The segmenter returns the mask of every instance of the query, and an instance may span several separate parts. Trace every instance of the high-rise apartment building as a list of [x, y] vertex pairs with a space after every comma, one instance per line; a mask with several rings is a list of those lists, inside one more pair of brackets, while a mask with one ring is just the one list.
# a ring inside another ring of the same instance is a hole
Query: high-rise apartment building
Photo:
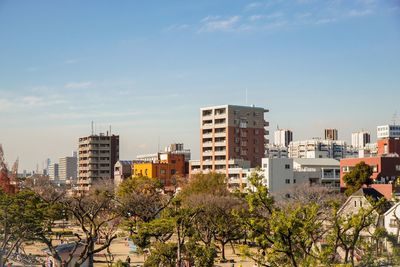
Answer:
[[72, 180], [76, 180], [77, 178], [77, 157], [64, 157], [59, 159], [59, 180], [61, 181]]
[[400, 125], [384, 125], [382, 126], [377, 126], [377, 137], [378, 139], [393, 138], [400, 138]]
[[366, 145], [368, 142], [369, 144], [371, 140], [370, 136], [370, 133], [362, 131], [358, 132], [356, 132], [352, 133], [352, 139], [351, 143], [353, 148], [359, 149], [363, 149]]
[[265, 145], [269, 142], [265, 136], [269, 134], [265, 127], [270, 126], [263, 116], [268, 110], [258, 107], [227, 105], [208, 107], [201, 109], [200, 127], [201, 131], [200, 168], [203, 171], [224, 171], [227, 173], [229, 168], [242, 167], [237, 165], [247, 161], [251, 167], [261, 166], [261, 161], [264, 156], [265, 150]]
[[79, 156], [79, 162], [78, 166], [79, 174], [79, 180], [78, 182], [81, 187], [86, 187], [99, 179], [114, 179], [114, 165], [119, 159], [119, 135], [107, 135], [100, 133], [99, 135], [95, 134], [88, 136], [79, 138], [79, 148], [78, 152]]
[[280, 147], [288, 147], [290, 142], [293, 141], [293, 133], [291, 130], [285, 129], [279, 129], [279, 128], [275, 131], [274, 136], [274, 145]]
[[55, 163], [51, 164], [48, 167], [49, 170], [48, 171], [49, 179], [52, 181], [58, 181], [59, 179], [59, 164]]
[[325, 132], [325, 138], [323, 139], [328, 140], [334, 140], [332, 141], [338, 140], [338, 130], [336, 129], [325, 129], [324, 134]]
[[289, 158], [329, 158], [340, 159], [348, 157], [351, 152], [347, 148], [346, 142], [342, 141], [338, 141], [315, 139], [311, 139], [313, 140], [294, 141], [290, 143], [289, 148]]

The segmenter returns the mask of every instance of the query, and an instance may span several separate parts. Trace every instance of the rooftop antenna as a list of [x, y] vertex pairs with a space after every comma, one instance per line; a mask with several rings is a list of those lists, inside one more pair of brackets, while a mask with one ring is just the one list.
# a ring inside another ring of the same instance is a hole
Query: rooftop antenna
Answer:
[[248, 90], [246, 87], [246, 107], [248, 104]]
[[394, 113], [392, 118], [393, 124], [394, 125], [396, 125], [396, 121], [398, 117], [397, 111], [394, 112], [396, 113]]
[[91, 125], [91, 132], [93, 136], [94, 134], [94, 123], [92, 120]]
[[111, 135], [111, 129], [112, 129], [110, 124], [109, 129], [110, 137]]

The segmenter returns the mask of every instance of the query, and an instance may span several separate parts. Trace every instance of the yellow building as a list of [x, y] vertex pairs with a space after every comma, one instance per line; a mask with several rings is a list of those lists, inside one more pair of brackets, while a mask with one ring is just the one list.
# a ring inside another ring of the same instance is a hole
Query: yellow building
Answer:
[[157, 178], [157, 175], [156, 164], [155, 164], [151, 162], [146, 162], [144, 163], [137, 163], [133, 165], [133, 176], [145, 176], [151, 178]]
[[132, 171], [132, 176], [145, 176], [151, 178], [157, 178], [162, 182], [164, 186], [172, 186], [172, 179], [177, 176], [184, 177], [186, 176], [186, 168], [185, 157], [181, 154], [164, 153], [159, 155], [159, 159], [154, 162], [149, 162], [137, 163], [133, 164]]

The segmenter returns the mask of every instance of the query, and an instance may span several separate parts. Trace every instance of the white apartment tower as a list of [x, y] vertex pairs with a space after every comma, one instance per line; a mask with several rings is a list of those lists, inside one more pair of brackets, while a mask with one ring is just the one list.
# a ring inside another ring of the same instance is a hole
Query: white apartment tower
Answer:
[[48, 171], [49, 179], [52, 181], [58, 181], [59, 179], [59, 164], [55, 163], [48, 165]]
[[82, 189], [85, 189], [95, 181], [101, 179], [114, 179], [114, 165], [119, 159], [119, 135], [107, 135], [100, 133], [99, 135], [95, 134], [88, 136], [79, 138], [79, 147], [78, 151], [79, 157], [79, 162], [78, 166], [79, 174], [79, 179], [78, 183]]
[[293, 133], [291, 130], [285, 129], [279, 129], [279, 128], [275, 131], [274, 136], [274, 145], [280, 147], [288, 147], [291, 141], [293, 141]]
[[59, 159], [59, 180], [61, 181], [72, 180], [76, 180], [77, 178], [77, 157], [63, 157]]
[[400, 138], [400, 125], [384, 125], [382, 126], [377, 126], [377, 137], [378, 139], [395, 138]]
[[289, 158], [331, 158], [338, 159], [346, 158], [350, 152], [348, 150], [346, 142], [342, 141], [329, 140], [313, 139], [312, 140], [294, 141], [289, 144]]
[[362, 149], [367, 145], [365, 144], [370, 143], [371, 139], [370, 137], [370, 133], [363, 131], [359, 131], [361, 132], [356, 132], [352, 133], [352, 139], [351, 143], [353, 148], [358, 149]]

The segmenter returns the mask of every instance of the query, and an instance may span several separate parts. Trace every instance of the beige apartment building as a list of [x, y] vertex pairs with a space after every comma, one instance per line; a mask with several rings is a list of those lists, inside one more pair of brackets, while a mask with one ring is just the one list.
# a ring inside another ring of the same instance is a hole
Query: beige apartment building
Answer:
[[119, 159], [119, 135], [106, 135], [101, 133], [98, 135], [94, 134], [89, 136], [79, 138], [79, 151], [78, 149], [79, 157], [78, 172], [79, 177], [78, 184], [81, 189], [88, 188], [94, 181], [101, 179], [114, 179], [114, 165]]
[[228, 173], [228, 169], [240, 167], [255, 167], [260, 166], [265, 153], [265, 147], [268, 142], [266, 136], [270, 133], [265, 129], [270, 125], [264, 118], [264, 113], [269, 111], [259, 107], [228, 105], [201, 108], [200, 129], [200, 162], [197, 171], [215, 171]]

